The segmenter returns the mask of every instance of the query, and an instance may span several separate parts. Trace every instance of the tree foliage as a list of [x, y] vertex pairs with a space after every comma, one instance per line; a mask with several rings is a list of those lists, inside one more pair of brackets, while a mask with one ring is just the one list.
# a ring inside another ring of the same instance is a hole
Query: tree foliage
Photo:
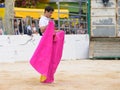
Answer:
[[15, 3], [15, 7], [19, 7], [30, 8], [34, 8], [39, 7], [37, 6], [41, 3], [46, 3], [47, 2], [48, 4], [49, 0], [16, 0]]
[[6, 1], [4, 0], [0, 0], [0, 3], [4, 3]]

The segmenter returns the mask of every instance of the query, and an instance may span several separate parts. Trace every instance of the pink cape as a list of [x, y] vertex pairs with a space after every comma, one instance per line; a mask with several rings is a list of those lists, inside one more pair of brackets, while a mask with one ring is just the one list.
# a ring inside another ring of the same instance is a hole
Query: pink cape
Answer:
[[54, 74], [61, 59], [62, 55], [64, 40], [64, 31], [62, 31], [62, 30], [56, 33], [54, 31], [54, 25], [52, 21], [50, 21], [49, 24], [46, 29], [43, 36], [42, 37], [33, 55], [30, 60], [30, 63], [36, 71], [37, 71], [41, 74], [45, 76], [46, 76], [47, 79], [45, 81], [46, 83], [53, 82], [54, 80]]

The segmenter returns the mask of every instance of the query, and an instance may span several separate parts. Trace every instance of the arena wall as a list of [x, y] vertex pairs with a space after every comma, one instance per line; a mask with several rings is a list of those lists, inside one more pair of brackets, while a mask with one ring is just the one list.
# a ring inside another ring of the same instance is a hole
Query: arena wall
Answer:
[[[29, 61], [31, 57], [34, 52], [34, 51], [40, 40], [41, 36], [37, 35], [33, 35], [33, 37], [26, 35], [1, 35], [0, 38], [0, 62], [6, 62], [23, 61]], [[71, 60], [82, 59], [86, 59], [90, 57], [88, 57], [89, 55], [89, 35], [87, 34], [83, 35], [66, 35], [65, 37], [63, 53], [62, 60], [69, 60], [73, 59]]]

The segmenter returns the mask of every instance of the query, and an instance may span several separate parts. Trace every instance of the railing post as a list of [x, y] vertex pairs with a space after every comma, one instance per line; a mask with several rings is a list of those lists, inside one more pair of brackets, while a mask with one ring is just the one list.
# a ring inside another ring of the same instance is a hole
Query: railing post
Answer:
[[60, 5], [59, 0], [57, 1], [58, 9], [58, 28], [60, 31]]

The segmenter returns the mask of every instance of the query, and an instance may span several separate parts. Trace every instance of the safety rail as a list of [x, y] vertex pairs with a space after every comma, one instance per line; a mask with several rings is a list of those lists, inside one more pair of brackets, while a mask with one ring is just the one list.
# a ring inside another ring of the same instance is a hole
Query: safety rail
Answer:
[[[79, 0], [73, 1], [79, 4], [78, 6], [66, 5], [68, 6], [62, 5], [61, 4], [59, 1], [59, 0], [58, 1], [57, 3], [58, 7], [58, 20], [54, 20], [56, 24], [55, 26], [57, 26], [55, 27], [61, 30], [63, 30], [67, 33], [65, 34], [87, 34], [88, 32], [88, 14], [86, 10], [86, 13], [83, 13], [83, 3], [87, 11], [88, 4], [87, 0]], [[33, 21], [34, 23], [36, 28], [36, 32], [39, 33], [40, 33], [39, 24], [39, 19], [34, 19], [29, 16], [25, 18], [16, 18], [12, 19], [12, 26], [13, 26], [12, 28], [13, 34], [18, 35], [23, 34], [21, 35], [26, 34], [31, 35], [34, 33], [32, 32], [29, 30], [28, 31], [28, 26], [29, 28], [32, 24]], [[76, 12], [70, 12], [69, 10], [69, 17], [60, 18], [61, 13], [62, 14], [65, 14], [65, 12], [60, 12], [61, 7], [68, 8], [80, 9], [79, 10], [76, 14]]]
[[[58, 0], [57, 4], [58, 6], [58, 27], [59, 29], [63, 29], [66, 33], [67, 34], [84, 34], [88, 33], [88, 21], [87, 17], [88, 19], [88, 14], [86, 10], [86, 13], [83, 13], [83, 7], [82, 5], [84, 2], [86, 9], [87, 10], [88, 3], [87, 0], [79, 0], [73, 1], [80, 4], [78, 6], [72, 5], [74, 6], [70, 5], [61, 5], [61, 4], [60, 0]], [[60, 18], [59, 17], [61, 13], [62, 12], [59, 12], [61, 8], [68, 8], [68, 9], [70, 8], [74, 9], [78, 9], [80, 10], [76, 13], [77, 12], [70, 12], [69, 10], [69, 18], [66, 18], [66, 17], [62, 19]], [[70, 25], [67, 25], [68, 24]]]

